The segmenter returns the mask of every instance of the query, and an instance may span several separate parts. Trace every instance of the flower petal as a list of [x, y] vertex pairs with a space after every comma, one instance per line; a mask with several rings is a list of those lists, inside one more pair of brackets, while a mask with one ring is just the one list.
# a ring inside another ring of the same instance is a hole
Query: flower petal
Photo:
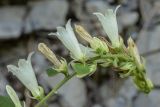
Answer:
[[32, 53], [30, 53], [27, 60], [23, 59], [20, 59], [18, 62], [18, 67], [17, 67], [13, 65], [8, 65], [7, 67], [9, 72], [10, 70], [21, 82], [25, 85], [27, 89], [29, 89], [34, 97], [40, 96], [41, 93], [40, 93], [38, 84], [36, 78], [34, 71], [31, 64], [31, 56], [33, 55], [33, 51]]
[[31, 62], [31, 59], [32, 55], [36, 52], [30, 52], [27, 59], [28, 62]]
[[[96, 15], [102, 25], [102, 26], [104, 29], [106, 33], [111, 41], [112, 45], [116, 47], [119, 47], [120, 44], [118, 32], [118, 27], [116, 17], [116, 13], [113, 12], [113, 10], [109, 9], [108, 9], [106, 13], [104, 14], [106, 15], [104, 15], [100, 13], [92, 13]], [[118, 10], [116, 8], [115, 12]]]
[[96, 56], [96, 54], [95, 54], [93, 49], [85, 46], [81, 44], [79, 44], [82, 51], [87, 58], [91, 58]]
[[83, 54], [79, 46], [78, 40], [76, 39], [75, 35], [71, 26], [71, 20], [69, 20], [66, 25], [66, 29], [63, 27], [57, 27], [57, 31], [56, 35], [65, 46], [68, 50], [70, 50], [72, 54], [74, 57], [75, 58], [79, 60], [80, 59], [82, 59], [83, 55]]
[[8, 71], [13, 73], [15, 75], [20, 72], [19, 68], [13, 65], [7, 65], [7, 67]]

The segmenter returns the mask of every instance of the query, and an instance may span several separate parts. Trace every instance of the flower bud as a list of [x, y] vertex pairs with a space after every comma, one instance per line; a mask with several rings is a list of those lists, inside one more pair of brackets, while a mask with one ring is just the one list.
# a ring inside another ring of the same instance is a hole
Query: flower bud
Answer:
[[58, 60], [56, 56], [44, 43], [40, 43], [38, 46], [38, 50], [50, 61], [54, 64], [54, 69], [57, 71], [62, 73], [67, 74], [67, 63], [65, 59], [59, 60]]
[[6, 86], [6, 90], [8, 94], [13, 102], [15, 106], [16, 107], [22, 107], [22, 106], [18, 97], [16, 93], [12, 87], [8, 85]]
[[81, 26], [79, 25], [75, 25], [76, 32], [80, 35], [79, 36], [88, 42], [91, 43], [93, 40], [92, 36]]
[[57, 58], [55, 54], [43, 43], [39, 43], [38, 48], [39, 51], [50, 61], [58, 68], [60, 67], [61, 63]]
[[144, 68], [144, 67], [141, 61], [141, 59], [136, 45], [131, 37], [130, 37], [127, 42], [128, 42], [128, 49], [131, 56], [134, 57], [139, 70], [145, 69]]
[[103, 41], [95, 37], [93, 37], [93, 41], [90, 43], [91, 47], [97, 51], [99, 53], [105, 53], [109, 52], [109, 50], [107, 44]]

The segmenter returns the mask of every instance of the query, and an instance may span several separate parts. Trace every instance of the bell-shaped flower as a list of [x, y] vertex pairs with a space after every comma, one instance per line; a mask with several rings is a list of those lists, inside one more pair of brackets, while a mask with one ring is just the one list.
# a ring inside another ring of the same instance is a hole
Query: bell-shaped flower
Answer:
[[15, 106], [16, 107], [22, 107], [22, 106], [18, 97], [16, 93], [12, 87], [8, 85], [6, 86], [6, 90], [8, 94], [13, 102]]
[[44, 94], [43, 89], [42, 87], [38, 86], [37, 80], [33, 69], [31, 63], [31, 56], [33, 55], [33, 51], [32, 53], [30, 53], [26, 61], [25, 59], [20, 59], [18, 63], [18, 67], [14, 65], [9, 65], [7, 66], [8, 70], [9, 71], [13, 73], [13, 75], [15, 75], [25, 86], [29, 91], [31, 91], [32, 94], [34, 98], [38, 100], [42, 99]]
[[102, 14], [98, 12], [92, 14], [95, 14], [98, 18], [101, 24], [109, 38], [111, 42], [114, 47], [119, 47], [120, 45], [120, 43], [118, 31], [118, 27], [116, 17], [116, 13], [117, 9], [121, 6], [118, 6], [115, 10], [114, 12], [112, 9], [108, 9], [105, 14], [105, 15]]
[[57, 32], [55, 33], [51, 33], [48, 35], [56, 35], [58, 38], [65, 46], [71, 53], [72, 57], [77, 60], [81, 60], [84, 59], [84, 55], [81, 50], [77, 39], [71, 26], [71, 20], [69, 20], [66, 25], [66, 28], [62, 27], [57, 27]]

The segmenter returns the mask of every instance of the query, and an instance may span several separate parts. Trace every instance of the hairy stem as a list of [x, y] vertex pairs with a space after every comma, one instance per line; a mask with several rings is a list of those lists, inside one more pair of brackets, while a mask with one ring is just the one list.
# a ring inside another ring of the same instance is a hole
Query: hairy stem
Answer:
[[66, 77], [58, 84], [54, 87], [50, 93], [46, 96], [36, 105], [34, 106], [36, 107], [40, 107], [52, 96], [56, 93], [58, 89], [62, 87], [67, 81], [74, 77], [76, 73], [74, 73]]

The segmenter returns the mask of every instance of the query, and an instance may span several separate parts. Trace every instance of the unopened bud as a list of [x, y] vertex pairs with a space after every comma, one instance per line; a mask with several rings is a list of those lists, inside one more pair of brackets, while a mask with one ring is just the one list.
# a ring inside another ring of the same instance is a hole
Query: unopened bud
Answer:
[[130, 37], [127, 42], [128, 42], [128, 49], [130, 53], [136, 60], [137, 64], [139, 68], [139, 69], [143, 69], [142, 66], [141, 59], [136, 45], [131, 37]]
[[38, 48], [39, 51], [50, 61], [57, 67], [60, 67], [61, 63], [57, 58], [55, 54], [43, 43], [39, 43]]
[[105, 52], [109, 52], [109, 50], [107, 44], [103, 41], [95, 37], [94, 37], [92, 42], [90, 44], [92, 48], [96, 50], [96, 51], [101, 53], [102, 51], [102, 53]]
[[83, 27], [79, 25], [75, 25], [76, 32], [80, 35], [79, 36], [85, 40], [90, 43], [92, 41], [92, 37]]

